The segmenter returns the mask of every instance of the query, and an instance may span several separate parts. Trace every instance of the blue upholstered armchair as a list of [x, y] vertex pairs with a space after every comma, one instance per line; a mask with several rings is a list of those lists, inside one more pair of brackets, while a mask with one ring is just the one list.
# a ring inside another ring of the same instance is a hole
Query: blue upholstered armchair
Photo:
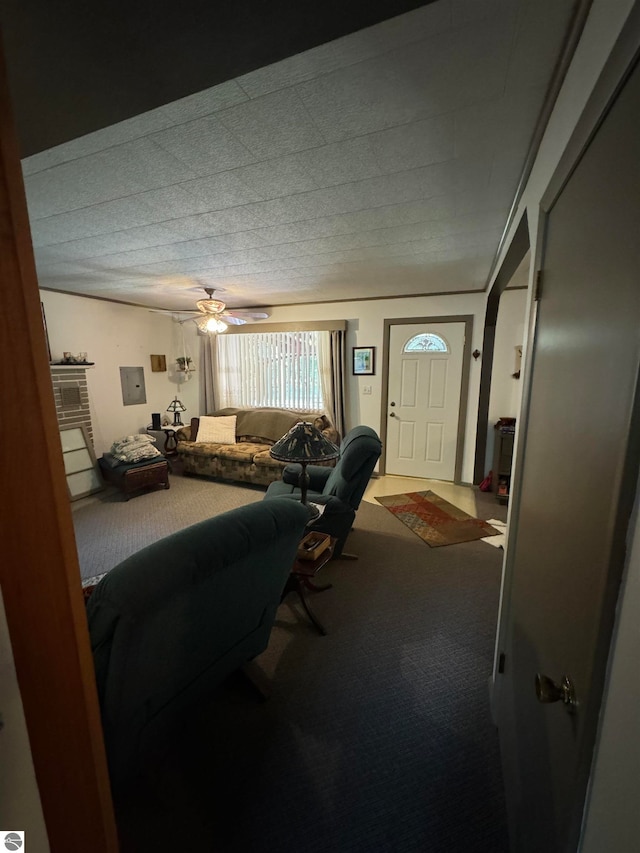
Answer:
[[279, 602], [308, 519], [308, 511], [291, 501], [254, 503], [201, 522], [148, 546], [111, 570], [96, 588], [86, 604], [106, 746], [112, 778], [117, 780], [143, 764], [147, 751], [163, 741], [177, 719], [229, 675], [266, 648]]
[[[345, 437], [340, 446], [340, 455], [334, 468], [310, 465], [306, 468], [310, 479], [307, 497], [309, 501], [326, 505], [321, 517], [308, 528], [330, 534], [338, 539], [333, 555], [340, 556], [347, 536], [352, 526], [356, 512], [382, 450], [381, 442], [375, 431], [367, 426], [358, 426], [351, 430]], [[285, 497], [300, 500], [300, 489], [298, 488], [300, 465], [287, 465], [283, 472], [282, 480], [269, 485], [265, 498]]]

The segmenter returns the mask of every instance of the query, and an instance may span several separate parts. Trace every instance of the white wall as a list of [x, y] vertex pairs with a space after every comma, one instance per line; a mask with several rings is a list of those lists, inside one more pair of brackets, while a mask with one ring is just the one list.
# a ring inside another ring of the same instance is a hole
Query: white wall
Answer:
[[0, 829], [25, 831], [25, 848], [36, 853], [46, 853], [50, 850], [33, 763], [20, 692], [17, 681], [11, 644], [2, 596], [0, 591], [0, 706], [4, 727], [0, 733]]
[[[44, 306], [53, 361], [60, 360], [64, 351], [88, 353], [88, 360], [96, 363], [86, 371], [94, 435], [95, 452], [99, 457], [118, 437], [139, 432], [151, 423], [151, 412], [160, 412], [165, 416], [167, 407], [177, 393], [188, 410], [183, 414], [184, 423], [199, 413], [199, 395], [197, 373], [188, 383], [180, 383], [175, 367], [175, 358], [182, 354], [182, 328], [189, 347], [189, 352], [198, 367], [199, 354], [194, 323], [180, 325], [172, 321], [171, 317], [151, 312], [146, 309], [42, 290], [41, 297]], [[143, 366], [147, 403], [139, 405], [127, 406], [123, 405], [119, 366]], [[150, 354], [165, 354], [168, 372], [152, 373]]]
[[[471, 315], [474, 319], [471, 351], [482, 348], [486, 297], [485, 293], [472, 294], [403, 298], [274, 307], [267, 323], [343, 319], [348, 321], [347, 344], [348, 369], [347, 384], [347, 429], [359, 424], [365, 424], [380, 432], [381, 424], [382, 377], [381, 373], [384, 319]], [[471, 364], [462, 475], [463, 482], [472, 482], [473, 473], [481, 361], [472, 360]], [[374, 376], [358, 377], [351, 376], [351, 350], [352, 346], [372, 346], [376, 348], [376, 372]], [[372, 385], [372, 395], [364, 395], [362, 387]]]
[[495, 434], [493, 428], [499, 417], [518, 417], [522, 393], [522, 380], [513, 378], [515, 370], [515, 347], [523, 345], [525, 329], [525, 315], [527, 303], [527, 290], [505, 290], [500, 299], [495, 336], [487, 436], [487, 452], [485, 462], [485, 475], [491, 469]]

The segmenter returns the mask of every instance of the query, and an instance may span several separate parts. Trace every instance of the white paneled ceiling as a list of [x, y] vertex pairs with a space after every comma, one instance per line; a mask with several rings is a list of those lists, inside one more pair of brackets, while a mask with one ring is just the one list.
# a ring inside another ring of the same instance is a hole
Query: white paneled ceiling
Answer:
[[22, 160], [38, 274], [41, 287], [163, 308], [192, 308], [197, 284], [224, 289], [223, 299], [232, 307], [263, 306], [409, 294], [480, 290], [484, 287], [511, 204], [540, 109], [569, 23], [574, 0], [442, 0]]

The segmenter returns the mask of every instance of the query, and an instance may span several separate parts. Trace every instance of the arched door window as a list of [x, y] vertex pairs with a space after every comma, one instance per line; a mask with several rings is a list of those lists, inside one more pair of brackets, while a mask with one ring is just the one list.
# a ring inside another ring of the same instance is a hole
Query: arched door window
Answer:
[[440, 336], [434, 333], [420, 333], [409, 340], [405, 345], [403, 351], [408, 353], [415, 352], [439, 352], [450, 353], [449, 347], [445, 340]]

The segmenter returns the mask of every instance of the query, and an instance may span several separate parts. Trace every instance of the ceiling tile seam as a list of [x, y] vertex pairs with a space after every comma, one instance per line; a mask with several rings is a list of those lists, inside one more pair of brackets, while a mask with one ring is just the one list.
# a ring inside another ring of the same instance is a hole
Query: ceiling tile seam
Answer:
[[502, 93], [503, 97], [506, 96], [507, 86], [516, 51], [517, 41], [521, 28], [524, 12], [522, 5], [520, 5], [517, 10], [516, 15], [516, 20], [511, 33], [511, 43], [509, 48], [506, 66]]
[[[317, 80], [354, 67], [360, 64], [386, 57], [391, 54], [430, 39], [442, 37], [444, 33], [461, 29], [470, 26], [461, 24], [456, 26], [453, 21], [453, 15], [450, 0], [445, 0], [449, 6], [449, 26], [435, 33], [425, 34], [421, 31], [416, 30], [415, 38], [408, 39], [400, 46], [391, 47], [386, 50], [381, 50], [366, 57], [342, 64], [327, 71], [321, 71], [303, 80], [299, 80], [294, 83], [273, 88], [252, 97], [239, 82], [239, 78], [233, 78], [247, 95], [252, 100]], [[354, 36], [379, 27], [390, 19], [386, 20], [330, 41], [324, 44], [304, 51], [296, 56], [303, 56], [311, 53], [333, 42], [347, 41]], [[293, 57], [286, 58], [263, 68], [248, 73], [241, 76], [247, 77], [265, 69], [289, 62]], [[401, 14], [410, 15], [417, 10], [412, 10]], [[399, 14], [391, 17], [400, 17]]]
[[[314, 189], [295, 192], [280, 196], [274, 196], [240, 204], [215, 208], [184, 216], [150, 222], [143, 225], [109, 231], [102, 231], [65, 241], [41, 244], [40, 248], [63, 245], [80, 240], [126, 232], [134, 228], [169, 224], [193, 216], [204, 216], [210, 213], [239, 209], [250, 205], [291, 199], [324, 190], [335, 190], [390, 176], [398, 175], [449, 163], [454, 163], [465, 158], [453, 156], [435, 160], [423, 165], [400, 169], [383, 170], [382, 174], [324, 186], [319, 185]], [[131, 199], [138, 199], [142, 196], [162, 190], [168, 190], [174, 188], [184, 188], [184, 185], [226, 174], [232, 174], [253, 165], [267, 165], [271, 161], [281, 159], [281, 155], [276, 157], [243, 166], [184, 180], [123, 196], [118, 196], [91, 204], [31, 219], [32, 223], [37, 224], [61, 216], [72, 214]], [[317, 146], [294, 153], [300, 154], [330, 146], [336, 143], [329, 143], [325, 146]], [[187, 165], [156, 143], [152, 143], [162, 149], [164, 153], [168, 153], [182, 165]], [[239, 181], [251, 191], [250, 185], [245, 184], [241, 177], [236, 176]], [[359, 138], [363, 137], [351, 137], [349, 140]]]
[[[265, 223], [256, 227], [240, 229], [233, 231], [228, 231], [218, 234], [212, 234], [197, 238], [191, 238], [180, 241], [171, 240], [164, 243], [157, 243], [139, 248], [151, 249], [169, 245], [180, 245], [191, 242], [195, 239], [208, 239], [218, 237], [223, 239], [227, 235], [256, 232], [265, 228], [276, 227], [283, 227], [287, 225], [295, 225], [327, 219], [336, 216], [347, 215], [343, 212], [316, 217], [309, 217], [305, 219], [296, 219], [289, 222], [275, 224]], [[403, 204], [413, 204], [423, 201], [433, 201], [439, 198], [448, 198], [450, 195], [434, 195], [421, 198], [413, 199], [408, 202], [395, 202], [367, 207], [349, 211], [350, 214], [378, 210]], [[54, 244], [45, 244], [36, 248], [50, 248], [54, 246], [64, 246], [70, 243], [80, 242], [78, 239]], [[224, 210], [237, 210], [250, 206], [254, 202], [230, 208]], [[131, 229], [121, 229], [103, 236], [114, 234], [128, 233]], [[105, 257], [115, 254], [111, 251], [102, 255], [93, 255], [88, 258], [96, 258]], [[169, 221], [176, 222], [182, 221], [179, 219]], [[164, 222], [160, 222], [155, 225], [164, 225]], [[205, 217], [208, 213], [198, 214]], [[357, 234], [361, 232], [357, 231], [349, 233]], [[290, 242], [302, 242], [300, 241], [286, 241]]]
[[[273, 274], [284, 272], [294, 272], [312, 267], [316, 268], [329, 267], [333, 265], [331, 256], [352, 252], [356, 252], [360, 249], [381, 248], [386, 245], [394, 244], [380, 244], [376, 246], [361, 247], [351, 250], [347, 249], [322, 252], [299, 258], [292, 256], [290, 260], [305, 259], [307, 263], [289, 266], [278, 266], [279, 261], [287, 258], [277, 259], [271, 264], [267, 262], [262, 268], [243, 272], [233, 272], [234, 268], [261, 266], [258, 262], [223, 264], [219, 272], [212, 270], [211, 274], [216, 275], [236, 277], [240, 275], [261, 275], [261, 272]], [[421, 241], [412, 240], [397, 244], [404, 247], [413, 245], [417, 246], [413, 251], [399, 248], [386, 255], [373, 256], [378, 262], [399, 257], [410, 257], [414, 255], [439, 253], [449, 249], [435, 248], [430, 251], [422, 245]], [[127, 267], [118, 271], [122, 274], [121, 280], [128, 280], [128, 276], [144, 274], [145, 268], [156, 264], [144, 264], [129, 268], [127, 276]], [[360, 258], [340, 261], [339, 265], [346, 266], [359, 264], [370, 259], [364, 252]], [[477, 250], [478, 246], [471, 246]]]
[[[132, 198], [162, 189], [168, 189], [174, 187], [179, 187], [187, 183], [235, 172], [251, 166], [262, 165], [268, 166], [269, 163], [289, 156], [293, 157], [300, 154], [306, 154], [311, 152], [357, 140], [361, 140], [414, 124], [435, 120], [453, 114], [455, 122], [455, 115], [467, 108], [458, 107], [431, 115], [422, 119], [412, 119], [394, 124], [384, 128], [371, 131], [365, 133], [352, 135], [338, 141], [325, 142], [321, 145], [313, 145], [288, 154], [280, 154], [250, 163], [216, 171], [204, 173], [193, 178], [189, 178], [169, 184], [165, 184], [161, 187], [150, 190], [146, 189], [130, 195], [118, 196], [81, 207], [72, 208], [68, 210], [33, 219], [34, 222], [44, 221], [59, 216], [84, 210], [125, 199]], [[154, 132], [143, 136], [138, 139], [148, 139], [165, 153], [171, 154], [182, 166], [190, 167], [171, 152], [166, 149], [152, 138], [161, 132]], [[251, 152], [237, 136], [225, 126], [226, 130], [234, 136], [238, 143], [242, 147], [252, 156]], [[78, 162], [83, 159], [94, 156], [93, 152], [66, 162]], [[58, 166], [53, 166], [36, 173], [30, 174], [27, 178], [58, 168]], [[104, 149], [106, 151], [126, 145], [130, 141]], [[384, 174], [395, 174], [410, 169], [387, 172]], [[265, 200], [276, 200], [276, 198], [285, 198], [290, 196], [282, 196]], [[447, 162], [443, 160], [424, 165], [433, 165], [439, 162]], [[169, 128], [184, 126], [180, 124]], [[341, 186], [344, 184], [338, 184], [330, 186]], [[318, 186], [319, 189], [329, 188]], [[493, 98], [489, 101], [499, 99]], [[458, 159], [454, 157], [449, 159]], [[348, 184], [353, 182], [344, 182]]]
[[[115, 148], [121, 147], [136, 141], [142, 138], [147, 138], [151, 139], [154, 135], [158, 135], [177, 128], [200, 121], [209, 117], [216, 116], [220, 113], [240, 107], [247, 103], [254, 103], [263, 98], [271, 97], [271, 95], [291, 89], [295, 90], [303, 84], [302, 82], [293, 83], [268, 92], [253, 97], [247, 93], [238, 81], [238, 78], [230, 78], [230, 80], [225, 82], [233, 82], [237, 84], [247, 96], [248, 101], [237, 104], [230, 107], [226, 105], [212, 111], [187, 120], [170, 125], [160, 130], [155, 130], [149, 133], [129, 138], [122, 142], [107, 146], [102, 149], [97, 149], [89, 153], [63, 161], [53, 166], [30, 173], [28, 177], [34, 176], [66, 164], [75, 162]], [[396, 52], [403, 50], [396, 47], [380, 53], [372, 57], [362, 59], [336, 69], [324, 73], [318, 74], [306, 81], [304, 83], [308, 83], [316, 79], [338, 73], [345, 68], [352, 68], [360, 64], [384, 57]], [[457, 32], [467, 29], [472, 30], [474, 26], [467, 24], [456, 26], [453, 25], [437, 34], [432, 34], [428, 36], [421, 36], [405, 44], [403, 48], [410, 44], [414, 46], [420, 43], [420, 41], [427, 41], [436, 40], [442, 37], [443, 32]], [[169, 102], [155, 109], [161, 110], [179, 101]], [[438, 113], [428, 117], [429, 119], [455, 111], [446, 111], [443, 113]], [[498, 17], [500, 16], [491, 15], [482, 19], [483, 23], [493, 17]], [[303, 105], [305, 104], [298, 92], [294, 92]], [[43, 154], [54, 149], [46, 149], [42, 152], [38, 152], [38, 155]], [[75, 139], [61, 144], [64, 145], [76, 141]], [[512, 34], [512, 40], [515, 45], [515, 34]], [[303, 150], [313, 150], [313, 148], [322, 146], [312, 146], [312, 149], [300, 149]], [[400, 125], [393, 125], [389, 127], [402, 126]], [[407, 124], [412, 122], [404, 122], [403, 124]], [[349, 139], [360, 137], [348, 137]], [[141, 113], [140, 116], [144, 115], [147, 113]], [[131, 118], [138, 118], [139, 116], [135, 116]], [[318, 126], [314, 122], [314, 127]], [[312, 122], [314, 120], [310, 115]], [[95, 134], [100, 131], [94, 131]], [[77, 137], [78, 140], [83, 137]], [[54, 146], [58, 148], [63, 146]], [[202, 94], [200, 93], [191, 93], [194, 94]], [[212, 89], [216, 89], [215, 85]], [[147, 111], [151, 113], [155, 111]], [[239, 140], [241, 145], [243, 143]]]
[[[453, 20], [453, 13], [450, 6], [450, 26], [446, 29], [434, 34], [416, 36], [415, 40], [408, 40], [401, 48], [395, 47], [388, 50], [377, 53], [370, 57], [364, 58], [328, 71], [319, 73], [315, 75], [307, 80], [294, 83], [274, 89], [256, 96], [251, 96], [239, 82], [239, 78], [231, 78], [206, 89], [185, 96], [185, 99], [207, 91], [212, 91], [220, 86], [230, 82], [237, 84], [238, 86], [248, 98], [248, 102], [254, 102], [260, 99], [288, 89], [294, 89], [303, 83], [308, 83], [314, 80], [331, 75], [347, 68], [352, 68], [359, 64], [371, 61], [401, 51], [410, 45], [414, 46], [421, 41], [427, 41], [441, 38], [444, 32], [457, 32], [467, 29], [473, 29], [476, 24], [480, 22], [484, 23], [493, 18], [498, 18], [499, 16], [490, 14], [490, 13], [472, 24], [460, 24], [456, 25]], [[64, 160], [52, 166], [29, 173], [28, 177], [34, 176], [66, 164], [74, 162], [136, 141], [142, 138], [149, 138], [154, 134], [158, 134], [216, 115], [221, 112], [240, 106], [245, 102], [241, 102], [233, 107], [226, 105], [215, 109], [209, 112], [187, 120], [170, 125], [160, 130], [138, 136], [133, 136], [122, 142], [109, 145], [104, 148], [97, 149], [88, 154], [82, 155]], [[175, 101], [171, 101], [158, 107], [132, 117], [130, 119], [136, 118], [162, 110], [169, 106], [177, 104], [182, 98]], [[30, 156], [39, 156], [62, 146], [83, 138], [80, 136], [54, 147]], [[510, 54], [510, 59], [515, 48], [515, 44], [519, 27], [519, 23], [512, 35], [512, 50]], [[312, 48], [307, 52], [311, 52], [317, 48]], [[93, 131], [90, 133], [98, 133], [101, 131]], [[83, 134], [83, 136], [87, 136], [91, 134]], [[372, 28], [378, 26], [373, 24]], [[286, 62], [288, 58], [281, 61]], [[273, 63], [274, 66], [280, 63]], [[113, 127], [116, 125], [111, 125], [108, 127]], [[271, 66], [265, 66], [266, 69]]]
[[[414, 220], [409, 223], [386, 226], [382, 228], [373, 229], [363, 232], [360, 230], [343, 232], [333, 235], [326, 235], [327, 238], [356, 236], [363, 233], [372, 233], [406, 227], [406, 225], [426, 225], [436, 222], [440, 222], [459, 217], [447, 217], [441, 219], [437, 218], [422, 219]], [[254, 231], [259, 231], [268, 226], [258, 226], [257, 228], [240, 230], [235, 232], [226, 232], [223, 234], [199, 238], [195, 240], [189, 239], [183, 241], [160, 244], [156, 244], [152, 246], [142, 247], [151, 250], [165, 246], [182, 245], [188, 243], [220, 237], [223, 241], [226, 236], [241, 233], [251, 233]], [[74, 261], [60, 261], [53, 264], [46, 264], [47, 269], [54, 269], [59, 266], [95, 260], [102, 258], [119, 257], [127, 253], [116, 253], [110, 252], [103, 255], [96, 255], [78, 259]], [[299, 240], [287, 240], [276, 243], [269, 243], [253, 248], [270, 248], [280, 246], [295, 245], [306, 242], [312, 239], [326, 239], [323, 237], [318, 238], [303, 238]], [[200, 257], [208, 257], [209, 253], [190, 255], [180, 258], [170, 259], [173, 260], [186, 261], [196, 259]], [[504, 210], [497, 210], [484, 211], [482, 215], [487, 216], [494, 214], [503, 216]], [[323, 219], [329, 219], [333, 216], [339, 216], [342, 214], [333, 214], [328, 216], [305, 220], [307, 222], [320, 221]], [[398, 203], [391, 203], [375, 209], [380, 209], [397, 206]], [[475, 233], [476, 229], [470, 231], [456, 232], [458, 233]], [[437, 196], [433, 199], [442, 198], [446, 198], [446, 196]], [[130, 251], [134, 252], [140, 250], [136, 249]]]
[[[251, 101], [293, 88], [295, 88], [332, 75], [368, 62], [381, 59], [396, 53], [400, 54], [410, 46], [414, 47], [422, 41], [439, 41], [445, 33], [457, 33], [467, 30], [474, 32], [479, 24], [485, 25], [492, 20], [502, 21], [501, 15], [489, 12], [471, 23], [461, 22], [457, 24], [454, 20], [452, 7], [449, 2], [449, 26], [435, 33], [423, 34], [416, 33], [415, 39], [408, 40], [400, 47], [396, 46], [340, 66], [327, 71], [318, 73], [308, 79], [275, 88], [252, 97], [242, 86], [236, 77], [234, 81], [243, 89]], [[514, 27], [512, 37], [515, 41], [518, 27]], [[310, 53], [317, 48], [312, 48], [300, 54]], [[285, 63], [292, 57], [279, 61]], [[411, 11], [403, 14], [411, 15]], [[372, 25], [372, 29], [378, 25]], [[255, 72], [249, 72], [246, 76]], [[361, 32], [369, 28], [364, 28]], [[281, 63], [272, 63], [276, 65]]]
[[[415, 238], [409, 239], [399, 239], [389, 242], [371, 242], [351, 248], [346, 247], [338, 249], [310, 252], [304, 255], [282, 255], [279, 260], [302, 258], [312, 259], [352, 251], [398, 245], [402, 246], [417, 242]], [[226, 254], [232, 254], [243, 250], [231, 250], [212, 254], [208, 253], [184, 256], [173, 260], [186, 263], [200, 259], [205, 263], [217, 264], [216, 258], [221, 258]], [[456, 237], [472, 237], [476, 235], [491, 234], [487, 229], [475, 228], [470, 230], [444, 235], [430, 235], [426, 234], [424, 239], [435, 240]], [[152, 262], [115, 268], [123, 272], [138, 273], [145, 273], [149, 267], [154, 267], [163, 262], [153, 261]], [[372, 229], [365, 231], [351, 232], [351, 234], [361, 235], [368, 234], [374, 235], [386, 231], [396, 230], [404, 226], [390, 226], [386, 228]], [[300, 241], [290, 241], [280, 244], [269, 244], [263, 247], [254, 247], [258, 251], [263, 248], [282, 245], [294, 245], [310, 241], [302, 240]], [[94, 260], [100, 258], [121, 257], [127, 253], [115, 255], [111, 254], [106, 256], [95, 256], [79, 260], [78, 263]], [[56, 266], [69, 266], [69, 261], [46, 265], [47, 270], [55, 271]], [[274, 259], [266, 258], [258, 258], [254, 261], [244, 261], [244, 263], [256, 263], [262, 260], [269, 261]], [[435, 220], [424, 220], [410, 224], [419, 225], [431, 223]], [[243, 263], [228, 263], [224, 266], [237, 266]], [[346, 233], [335, 237], [350, 236]], [[148, 273], [152, 274], [155, 270], [151, 269]], [[330, 238], [316, 238], [320, 239], [332, 239]]]
[[[304, 238], [300, 240], [283, 241], [279, 243], [268, 243], [263, 246], [253, 247], [257, 249], [297, 245], [315, 239], [330, 239], [334, 237], [347, 237], [394, 230], [405, 227], [404, 225], [394, 225], [382, 228], [344, 232], [319, 238]], [[54, 273], [57, 267], [73, 265], [78, 265], [96, 260], [114, 257], [122, 257], [128, 253], [111, 253], [104, 255], [96, 255], [78, 259], [45, 264], [45, 269]], [[226, 250], [212, 255], [207, 252], [200, 254], [188, 255], [178, 258], [168, 259], [166, 263], [175, 261], [186, 262], [193, 261], [198, 259], [215, 258], [226, 253], [240, 250]], [[120, 270], [143, 271], [146, 267], [153, 266], [161, 262], [155, 261], [147, 264], [134, 264], [130, 267], [116, 267]], [[408, 224], [412, 226], [428, 225], [442, 220], [432, 218], [416, 220]], [[385, 245], [393, 245], [393, 243], [383, 243], [372, 243], [367, 246], [357, 248], [368, 248]], [[477, 233], [477, 228], [470, 231], [455, 232], [452, 236]], [[167, 245], [181, 245], [181, 243], [170, 243], [147, 247], [151, 250]], [[283, 259], [296, 257], [296, 255], [285, 255]], [[347, 250], [341, 249], [332, 251], [338, 252]], [[248, 233], [246, 232], [227, 232], [230, 233]], [[309, 257], [313, 256], [314, 252], [310, 252]], [[398, 241], [402, 244], [409, 241]], [[224, 239], [224, 235], [218, 235]], [[181, 242], [193, 242], [191, 240]], [[135, 252], [140, 250], [130, 250]]]
[[[354, 185], [359, 183], [363, 184], [367, 181], [416, 171], [416, 168], [412, 168], [389, 173], [389, 175], [374, 176], [371, 178], [360, 179], [356, 181], [352, 181], [330, 187], [322, 187], [315, 190], [293, 193], [289, 195], [255, 201], [246, 202], [242, 204], [218, 208], [214, 208], [195, 214], [189, 214], [171, 219], [166, 219], [144, 224], [144, 225], [118, 229], [107, 232], [100, 232], [96, 234], [53, 243], [47, 243], [39, 245], [38, 248], [48, 248], [66, 245], [96, 238], [120, 234], [125, 234], [137, 228], [144, 228], [156, 226], [165, 227], [171, 227], [172, 224], [181, 222], [185, 219], [189, 219], [193, 217], [202, 217], [217, 213], [232, 211], [238, 211], [252, 206], [270, 202], [285, 201], [316, 192], [324, 190], [330, 190]], [[425, 201], [441, 197], [446, 198], [449, 194], [440, 194], [423, 196], [411, 200], [412, 202]], [[309, 217], [306, 219], [301, 219], [297, 218], [289, 222], [277, 223], [279, 225], [291, 224], [297, 222], [311, 221], [326, 217]], [[347, 211], [353, 213], [363, 210], [377, 209], [389, 205], [374, 205], [373, 207], [359, 208], [353, 211]], [[273, 227], [272, 222], [265, 222], [264, 224], [253, 229], [241, 229], [241, 231], [248, 231], [255, 230], [266, 227]], [[451, 161], [445, 160], [430, 165], [440, 165]], [[121, 199], [132, 198], [135, 196], [126, 196]], [[344, 215], [344, 212], [329, 215]], [[188, 241], [178, 241], [178, 244], [182, 242], [190, 242]], [[238, 232], [224, 232], [227, 233], [240, 233]], [[42, 220], [34, 220], [35, 223]], [[158, 245], [167, 245], [165, 244], [155, 244]], [[403, 202], [394, 202], [397, 204]]]
[[[300, 81], [273, 89], [255, 96], [249, 94], [239, 81], [240, 78], [231, 78], [199, 91], [185, 96], [174, 101], [170, 101], [155, 108], [136, 115], [108, 127], [114, 127], [118, 124], [145, 116], [152, 116], [155, 112], [160, 112], [169, 106], [175, 105], [182, 101], [205, 92], [213, 91], [222, 86], [234, 83], [240, 88], [247, 98], [248, 101], [255, 101], [261, 98], [290, 88], [294, 88], [302, 82], [309, 82], [339, 71], [347, 68], [351, 68], [364, 62], [368, 62], [405, 48], [410, 45], [415, 45], [421, 41], [441, 36], [444, 32], [455, 31], [469, 26], [468, 24], [456, 26], [453, 21], [453, 12], [449, 4], [449, 27], [435, 34], [424, 35], [416, 33], [415, 39], [409, 39], [401, 46], [403, 48], [395, 47], [385, 51], [380, 51], [368, 57], [344, 64], [327, 72], [320, 72], [304, 81]], [[39, 174], [52, 168], [90, 156], [118, 147], [145, 137], [150, 136], [150, 134], [142, 134], [139, 136], [133, 136], [128, 138], [122, 142], [109, 145], [104, 148], [97, 149], [88, 154], [63, 160], [53, 166], [47, 167], [30, 173], [29, 176]], [[187, 119], [183, 122], [175, 123], [168, 126], [159, 131], [154, 131], [154, 133], [160, 133], [193, 122], [215, 115], [220, 112], [229, 109], [229, 105], [222, 105], [210, 112], [199, 115], [194, 118]], [[55, 149], [76, 141], [90, 135], [100, 133], [100, 129], [80, 136], [61, 144], [29, 156], [39, 156]], [[268, 68], [289, 61], [292, 57], [288, 57], [283, 60], [263, 67]], [[326, 45], [321, 45], [302, 52], [302, 55], [316, 51], [319, 47], [323, 47]], [[356, 32], [360, 33], [370, 29], [375, 29], [380, 24], [374, 24], [370, 27], [366, 27], [362, 30]], [[340, 41], [348, 38], [354, 34], [347, 35], [330, 41]], [[27, 156], [25, 160], [30, 159]], [[489, 15], [486, 17], [493, 17]]]
[[325, 134], [317, 123], [304, 100], [297, 91], [296, 91], [294, 86], [294, 93], [304, 112], [324, 143], [324, 146], [317, 146], [317, 148], [325, 147], [329, 144]]

